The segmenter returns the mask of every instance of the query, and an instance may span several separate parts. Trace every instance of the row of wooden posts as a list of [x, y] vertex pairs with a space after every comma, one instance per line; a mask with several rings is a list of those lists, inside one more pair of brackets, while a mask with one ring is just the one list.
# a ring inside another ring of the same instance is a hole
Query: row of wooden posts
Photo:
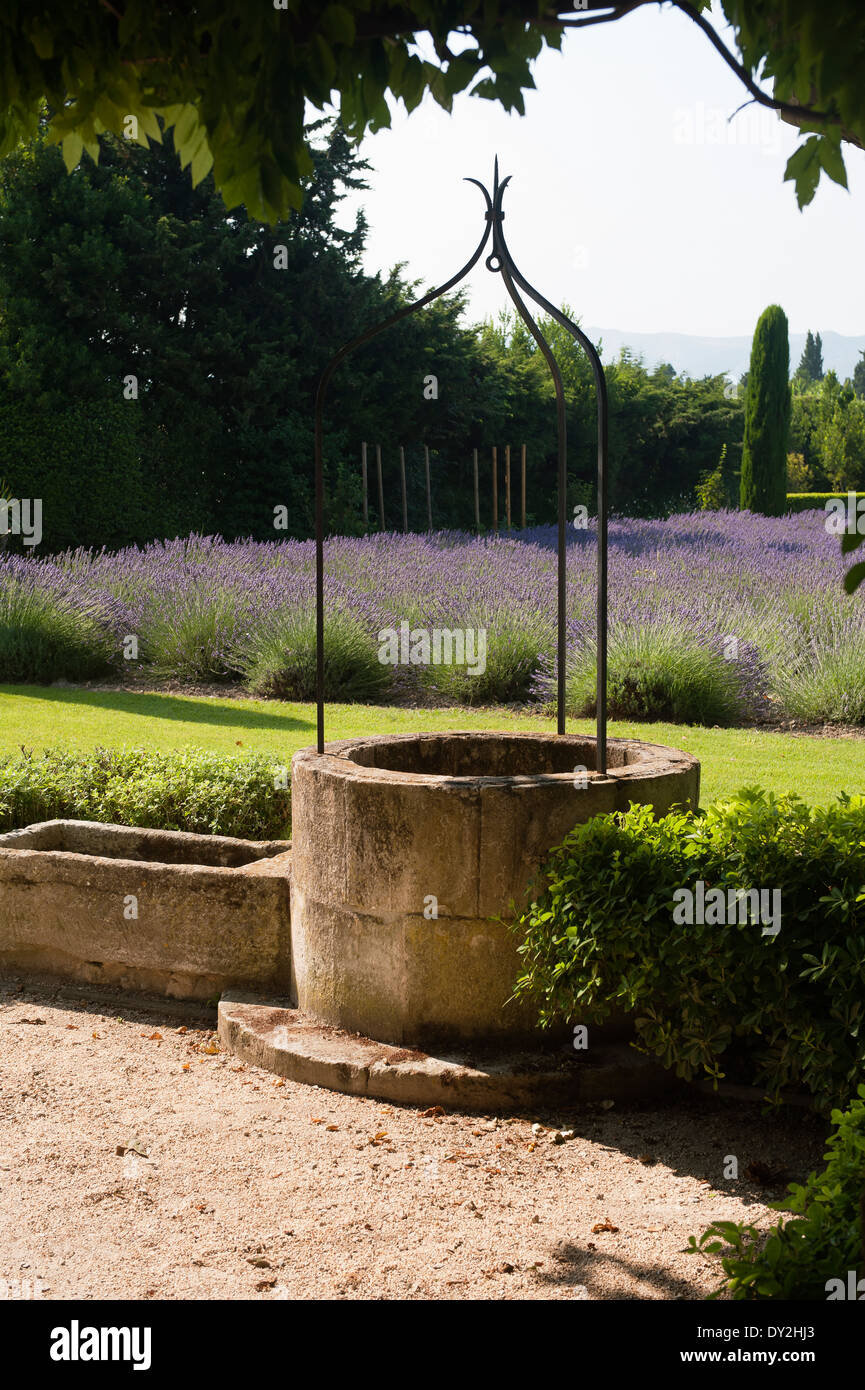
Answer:
[[[499, 496], [498, 491], [499, 471], [497, 446], [492, 446], [492, 530], [499, 531]], [[505, 450], [505, 515], [507, 530], [512, 528], [511, 457], [511, 445], [506, 445]], [[375, 445], [378, 499], [379, 530], [385, 530], [384, 497], [381, 455], [381, 445]], [[524, 529], [526, 525], [526, 445], [522, 444], [520, 451], [521, 480], [520, 485], [520, 525]], [[404, 446], [399, 446], [403, 532], [408, 532], [407, 496], [405, 456]], [[363, 519], [365, 530], [369, 527], [368, 506], [368, 475], [367, 442], [362, 444], [362, 471]], [[475, 529], [480, 532], [480, 502], [478, 449], [474, 448], [473, 456]], [[424, 450], [428, 531], [433, 531], [429, 448], [425, 445]]]

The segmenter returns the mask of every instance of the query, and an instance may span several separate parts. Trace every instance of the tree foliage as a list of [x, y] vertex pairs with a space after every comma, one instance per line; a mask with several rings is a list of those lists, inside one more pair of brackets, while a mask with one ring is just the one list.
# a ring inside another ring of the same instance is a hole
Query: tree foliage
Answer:
[[790, 413], [789, 342], [787, 317], [779, 305], [770, 305], [758, 320], [753, 339], [746, 397], [740, 499], [742, 508], [768, 515], [782, 515], [786, 501], [786, 475]]
[[[620, 21], [652, 0], [639, 0], [613, 9], [605, 3], [556, 7], [547, 0], [351, 0], [323, 4], [309, 0], [202, 0], [190, 7], [133, 0], [68, 0], [52, 7], [15, 0], [0, 13], [0, 156], [36, 134], [44, 102], [50, 110], [50, 139], [62, 144], [68, 170], [76, 167], [84, 151], [98, 160], [101, 133], [159, 142], [163, 126], [172, 129], [174, 145], [195, 186], [211, 171], [228, 208], [243, 204], [254, 217], [275, 223], [301, 206], [304, 180], [313, 173], [314, 156], [303, 126], [307, 104], [322, 111], [336, 100], [343, 126], [353, 140], [391, 124], [389, 98], [413, 111], [427, 92], [448, 111], [456, 94], [467, 91], [522, 114], [525, 91], [535, 86], [530, 68], [544, 46], [560, 48], [563, 32], [589, 24]], [[788, 163], [785, 177], [794, 180], [800, 207], [811, 200], [822, 172], [846, 186], [842, 141], [865, 144], [865, 17], [857, 7], [803, 0], [721, 0], [737, 49], [732, 51], [706, 18], [712, 0], [673, 0], [703, 31], [755, 99], [775, 108], [807, 136]], [[414, 40], [426, 34], [435, 57], [420, 57]], [[658, 20], [658, 44], [664, 43], [663, 19]]]
[[[58, 149], [40, 138], [0, 162], [0, 431], [10, 495], [44, 499], [44, 547], [119, 545], [199, 531], [260, 538], [310, 535], [312, 520], [312, 398], [319, 373], [336, 348], [420, 294], [399, 266], [385, 279], [362, 274], [363, 222], [342, 228], [336, 217], [345, 192], [363, 183], [365, 167], [338, 126], [307, 132], [316, 160], [301, 213], [271, 229], [225, 207], [210, 176], [194, 190], [173, 156], [170, 137], [148, 149], [102, 134], [99, 165], [87, 161], [68, 178]], [[500, 523], [504, 523], [504, 445], [512, 444], [512, 515], [518, 520], [519, 445], [527, 444], [527, 520], [546, 522], [555, 517], [556, 433], [553, 388], [545, 362], [521, 320], [508, 314], [475, 329], [464, 324], [462, 298], [449, 295], [408, 318], [342, 362], [327, 399], [325, 451], [328, 528], [349, 535], [362, 529], [360, 443], [382, 444], [386, 527], [401, 526], [399, 445], [406, 447], [409, 526], [420, 531], [427, 526], [423, 446], [430, 448], [435, 527], [472, 527], [474, 519], [472, 449], [481, 451], [481, 525], [490, 526], [490, 450], [499, 449]], [[611, 409], [612, 505], [621, 512], [654, 516], [692, 503], [696, 484], [726, 445], [730, 460], [738, 460], [742, 429], [742, 403], [725, 397], [723, 377], [690, 382], [665, 367], [653, 372], [626, 353], [606, 370]], [[566, 386], [572, 500], [595, 507], [596, 401], [589, 361], [557, 323], [545, 322]], [[369, 495], [372, 526], [380, 524], [371, 446]], [[285, 532], [274, 532], [275, 506], [288, 510]], [[437, 377], [437, 398], [425, 398], [424, 381]], [[125, 386], [134, 376], [137, 394], [128, 399]]]
[[814, 335], [808, 330], [805, 344], [796, 374], [797, 378], [804, 384], [821, 381], [824, 374], [822, 352], [822, 341], [820, 333]]

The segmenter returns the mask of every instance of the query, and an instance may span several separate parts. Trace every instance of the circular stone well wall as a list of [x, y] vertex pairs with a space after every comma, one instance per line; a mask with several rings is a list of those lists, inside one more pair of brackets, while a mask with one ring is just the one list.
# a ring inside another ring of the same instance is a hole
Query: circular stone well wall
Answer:
[[[295, 755], [292, 767], [292, 978], [298, 1006], [310, 1018], [385, 1042], [423, 1048], [465, 1042], [481, 1045], [524, 1042], [534, 1028], [535, 1009], [508, 1004], [520, 963], [511, 934], [499, 920], [525, 901], [526, 888], [546, 854], [572, 827], [596, 814], [626, 809], [630, 801], [653, 804], [660, 815], [676, 804], [698, 807], [699, 763], [684, 752], [638, 741], [609, 740], [607, 775], [596, 774], [596, 740], [580, 736], [471, 732], [370, 737], [327, 744], [323, 755], [310, 748]], [[575, 768], [586, 768], [585, 786], [575, 785]]]

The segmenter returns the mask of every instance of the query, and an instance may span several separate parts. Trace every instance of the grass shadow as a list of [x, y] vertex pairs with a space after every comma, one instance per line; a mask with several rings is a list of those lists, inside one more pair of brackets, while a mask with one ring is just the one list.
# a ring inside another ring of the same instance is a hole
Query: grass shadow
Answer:
[[0, 693], [68, 705], [72, 704], [97, 709], [105, 709], [138, 717], [182, 722], [209, 726], [281, 731], [315, 729], [314, 711], [312, 717], [299, 717], [278, 708], [273, 713], [247, 708], [248, 701], [232, 700], [230, 705], [210, 703], [211, 697], [185, 697], [166, 694], [111, 691], [89, 691], [74, 687], [0, 686]]

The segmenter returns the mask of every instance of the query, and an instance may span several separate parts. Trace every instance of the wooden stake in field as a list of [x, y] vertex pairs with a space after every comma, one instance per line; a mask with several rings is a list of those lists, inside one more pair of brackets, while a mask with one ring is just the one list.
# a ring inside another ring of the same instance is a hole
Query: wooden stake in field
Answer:
[[431, 494], [430, 473], [429, 447], [424, 445], [425, 464], [426, 490], [428, 521], [428, 531], [431, 532], [433, 528], [432, 521]]
[[521, 447], [521, 526], [523, 530], [526, 526], [526, 447], [525, 443]]
[[505, 470], [506, 492], [506, 518], [508, 531], [511, 529], [511, 474], [510, 445], [507, 445], [505, 451]]
[[379, 511], [380, 525], [379, 529], [384, 532], [385, 526], [383, 488], [382, 466], [380, 445], [376, 445], [376, 455]]
[[498, 487], [497, 464], [497, 446], [492, 446], [492, 481], [493, 485], [492, 489], [493, 503], [493, 530], [498, 533]]
[[474, 499], [475, 521], [476, 533], [480, 531], [479, 487], [478, 450], [474, 447], [473, 452], [474, 492]]
[[406, 481], [405, 458], [404, 449], [401, 445], [399, 449], [400, 461], [401, 482], [402, 504], [403, 532], [407, 533], [408, 529], [407, 514], [407, 498]]
[[368, 531], [368, 481], [367, 458], [367, 442], [362, 442], [362, 496], [363, 518], [364, 530]]

